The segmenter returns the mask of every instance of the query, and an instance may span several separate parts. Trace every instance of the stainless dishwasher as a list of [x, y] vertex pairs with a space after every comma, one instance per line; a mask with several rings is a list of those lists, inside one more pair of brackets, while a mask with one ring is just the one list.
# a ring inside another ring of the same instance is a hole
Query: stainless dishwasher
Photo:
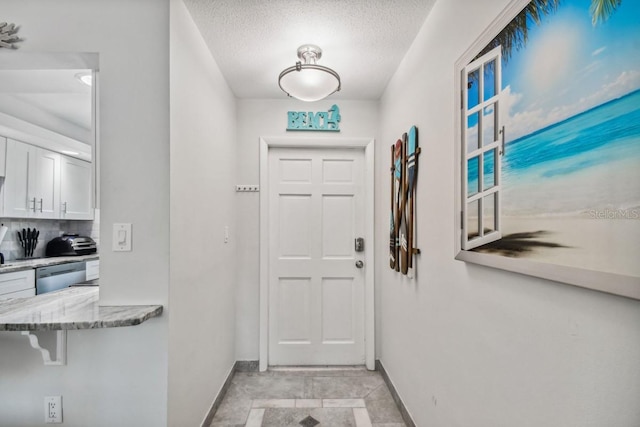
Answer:
[[36, 268], [35, 275], [36, 295], [58, 290], [79, 283], [86, 282], [86, 264], [83, 260], [82, 262], [74, 262]]

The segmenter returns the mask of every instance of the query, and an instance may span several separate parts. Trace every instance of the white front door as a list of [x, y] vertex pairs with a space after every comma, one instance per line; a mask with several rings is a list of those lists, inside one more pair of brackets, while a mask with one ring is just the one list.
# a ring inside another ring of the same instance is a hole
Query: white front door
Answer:
[[268, 276], [269, 320], [269, 365], [349, 365], [365, 363], [365, 265], [358, 269], [356, 262], [365, 260], [364, 252], [355, 252], [354, 239], [365, 236], [364, 187], [364, 173], [365, 155], [363, 149], [311, 148], [271, 148], [269, 152], [269, 183], [268, 187], [269, 215], [269, 272]]

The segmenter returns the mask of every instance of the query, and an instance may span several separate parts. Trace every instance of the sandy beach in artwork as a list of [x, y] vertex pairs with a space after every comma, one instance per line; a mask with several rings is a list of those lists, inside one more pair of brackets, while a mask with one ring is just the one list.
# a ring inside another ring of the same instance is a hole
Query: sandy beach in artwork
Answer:
[[[545, 262], [590, 270], [640, 277], [640, 221], [631, 219], [600, 219], [565, 217], [503, 217], [503, 231], [501, 240], [479, 248], [479, 252], [499, 254], [505, 256]], [[617, 210], [610, 214], [618, 214]], [[640, 215], [640, 208], [636, 212]]]
[[[503, 177], [501, 225], [502, 239], [480, 247], [476, 251], [599, 271], [640, 277], [640, 137], [635, 130], [609, 139], [596, 148], [581, 151], [574, 144], [584, 142], [584, 138], [572, 138], [574, 146], [565, 156], [552, 157], [531, 167], [506, 172]], [[552, 148], [551, 152], [562, 150], [562, 137], [552, 138], [539, 135], [529, 139], [529, 152], [545, 143]], [[633, 98], [640, 98], [639, 92]]]

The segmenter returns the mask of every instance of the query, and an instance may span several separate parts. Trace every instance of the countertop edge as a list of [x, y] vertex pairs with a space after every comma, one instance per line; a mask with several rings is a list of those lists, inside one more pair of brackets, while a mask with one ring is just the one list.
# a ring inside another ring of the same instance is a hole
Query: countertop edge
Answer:
[[139, 325], [144, 322], [163, 313], [164, 308], [161, 304], [100, 305], [98, 286], [80, 286], [67, 288], [53, 292], [31, 297], [8, 299], [0, 301], [0, 331], [37, 331], [93, 329], [122, 327]]
[[134, 305], [130, 306], [111, 306], [120, 309], [136, 309], [145, 311], [139, 315], [130, 316], [124, 319], [108, 320], [80, 321], [58, 322], [20, 323], [0, 323], [0, 331], [6, 332], [15, 331], [45, 331], [68, 330], [75, 330], [98, 329], [134, 326], [139, 325], [152, 318], [161, 316], [163, 309], [163, 305]]
[[36, 258], [29, 260], [11, 261], [0, 266], [0, 274], [36, 269], [37, 268], [76, 262], [99, 260], [99, 253], [76, 256], [54, 257], [50, 257]]

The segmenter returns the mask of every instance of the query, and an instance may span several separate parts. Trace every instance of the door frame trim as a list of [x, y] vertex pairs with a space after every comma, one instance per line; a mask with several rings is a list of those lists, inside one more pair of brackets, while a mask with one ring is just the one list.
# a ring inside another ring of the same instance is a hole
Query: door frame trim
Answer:
[[360, 148], [364, 150], [365, 158], [364, 176], [365, 236], [368, 249], [365, 253], [365, 313], [365, 364], [368, 370], [375, 370], [375, 307], [374, 290], [375, 276], [374, 251], [375, 247], [374, 236], [374, 209], [375, 205], [374, 170], [374, 148], [375, 140], [371, 138], [286, 137], [260, 137], [260, 280], [260, 319], [259, 370], [264, 371], [268, 369], [269, 317], [269, 288], [268, 284], [269, 274], [269, 190], [269, 167], [268, 156], [270, 148]]

